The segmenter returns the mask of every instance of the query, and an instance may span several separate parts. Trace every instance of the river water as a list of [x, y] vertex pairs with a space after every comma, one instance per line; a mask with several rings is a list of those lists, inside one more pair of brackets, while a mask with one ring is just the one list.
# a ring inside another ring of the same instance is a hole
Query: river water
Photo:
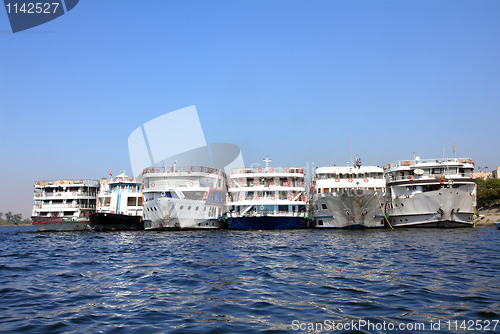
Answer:
[[392, 332], [435, 332], [438, 328], [449, 333], [474, 332], [500, 332], [500, 256], [499, 252], [500, 230], [490, 227], [463, 229], [330, 230], [240, 231], [110, 232], [106, 233], [78, 232], [38, 233], [31, 227], [1, 227], [0, 232], [0, 332], [59, 333], [76, 332], [128, 333], [133, 332], [161, 333], [165, 332], [190, 333], [319, 332], [323, 331], [379, 333]]

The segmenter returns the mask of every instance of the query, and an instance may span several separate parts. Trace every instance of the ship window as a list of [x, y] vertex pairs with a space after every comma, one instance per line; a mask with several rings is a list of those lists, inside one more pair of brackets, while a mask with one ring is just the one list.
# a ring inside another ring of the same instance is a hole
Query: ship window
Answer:
[[288, 205], [279, 205], [278, 207], [278, 211], [284, 211], [284, 212], [288, 211]]
[[182, 210], [183, 208], [182, 204], [179, 209]]
[[127, 202], [127, 206], [137, 206], [137, 197], [128, 197]]
[[321, 220], [319, 220], [318, 223], [319, 226], [323, 226], [323, 221]]
[[327, 208], [326, 204], [321, 204], [323, 210], [326, 210]]
[[198, 211], [199, 207], [197, 206], [195, 210]]
[[433, 169], [432, 170], [432, 174], [441, 174], [443, 173], [443, 169], [441, 168], [435, 168]]
[[188, 206], [187, 210], [190, 210], [191, 208], [191, 206]]

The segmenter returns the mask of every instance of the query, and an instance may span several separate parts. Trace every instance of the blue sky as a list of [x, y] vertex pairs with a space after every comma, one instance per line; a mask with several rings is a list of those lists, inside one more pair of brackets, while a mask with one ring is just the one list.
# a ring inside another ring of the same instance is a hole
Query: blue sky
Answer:
[[57, 19], [26, 31], [12, 34], [5, 10], [0, 10], [0, 212], [19, 212], [28, 217], [31, 211], [34, 180], [70, 178], [101, 178], [112, 172], [131, 171], [127, 143], [130, 133], [145, 122], [169, 112], [192, 105], [196, 105], [207, 143], [233, 143], [241, 148], [246, 164], [259, 163], [269, 154], [275, 166], [321, 166], [346, 163], [351, 153], [360, 155], [364, 165], [383, 165], [395, 160], [413, 158], [413, 152], [424, 158], [452, 157], [455, 142], [458, 157], [472, 157], [478, 166], [500, 166], [498, 133], [500, 96], [500, 0], [414, 0], [244, 1], [191, 1], [83, 0], [71, 11]]

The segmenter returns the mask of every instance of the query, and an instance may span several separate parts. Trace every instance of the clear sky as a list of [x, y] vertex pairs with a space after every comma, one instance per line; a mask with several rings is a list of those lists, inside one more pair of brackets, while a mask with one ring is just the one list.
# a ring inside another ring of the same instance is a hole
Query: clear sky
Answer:
[[[131, 172], [127, 142], [132, 131], [151, 119], [184, 107], [196, 105], [207, 143], [231, 143], [240, 146], [246, 164], [261, 163], [268, 154], [274, 166], [291, 165], [309, 167], [345, 164], [352, 154], [359, 154], [364, 165], [383, 165], [398, 159], [413, 159], [413, 152], [424, 158], [453, 157], [453, 143], [458, 157], [474, 158], [477, 166], [493, 168], [499, 165], [500, 77], [500, 0], [304, 0], [205, 0], [193, 1], [85, 0], [60, 18], [26, 31], [12, 34], [5, 9], [0, 12], [0, 211], [31, 215], [34, 180], [106, 177], [111, 169], [116, 176], [124, 170]], [[172, 138], [172, 144], [183, 138]]]

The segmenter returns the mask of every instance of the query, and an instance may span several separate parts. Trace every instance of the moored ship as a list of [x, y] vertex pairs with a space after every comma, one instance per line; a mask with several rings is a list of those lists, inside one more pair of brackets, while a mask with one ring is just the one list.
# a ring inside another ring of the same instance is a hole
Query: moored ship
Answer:
[[91, 230], [98, 231], [142, 230], [144, 226], [142, 219], [143, 212], [142, 203], [142, 182], [136, 178], [130, 177], [123, 173], [115, 177], [104, 178], [99, 182], [100, 186], [97, 202], [96, 213], [89, 215]]
[[34, 225], [38, 231], [90, 231], [89, 216], [96, 210], [96, 201], [99, 184], [96, 180], [79, 179], [75, 180], [59, 180], [37, 181], [35, 183], [33, 212], [31, 217]]
[[151, 167], [143, 170], [144, 216], [148, 218], [145, 222], [145, 229], [163, 230], [182, 229], [207, 229], [222, 228], [224, 222], [222, 218], [226, 211], [227, 175], [218, 169], [198, 166], [174, 167]]
[[303, 168], [297, 167], [269, 167], [263, 168], [259, 167], [237, 168], [231, 170], [228, 201], [228, 229], [258, 230], [277, 229], [294, 229], [307, 227], [306, 218], [306, 206], [307, 202]]
[[393, 227], [472, 227], [474, 223], [473, 219], [476, 203], [476, 183], [473, 175], [474, 169], [474, 162], [470, 159], [421, 159], [417, 157], [413, 160], [406, 160], [393, 162], [384, 167], [388, 191], [388, 202], [386, 211], [389, 217], [390, 223]]
[[361, 166], [357, 158], [354, 166], [344, 166], [322, 167], [317, 168], [311, 180], [312, 187], [310, 192], [311, 200], [310, 204], [311, 218], [314, 228], [320, 228], [360, 229], [367, 228], [384, 227], [385, 223], [384, 209], [386, 200], [386, 182], [383, 175], [383, 169], [375, 166]]

